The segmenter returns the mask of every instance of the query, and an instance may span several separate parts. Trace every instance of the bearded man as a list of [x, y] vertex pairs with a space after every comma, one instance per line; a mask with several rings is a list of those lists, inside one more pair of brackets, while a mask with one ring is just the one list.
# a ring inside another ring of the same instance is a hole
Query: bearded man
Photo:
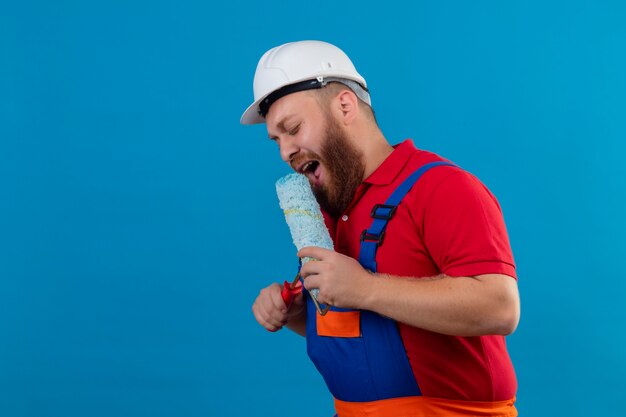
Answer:
[[258, 323], [272, 332], [285, 327], [307, 338], [308, 352], [334, 398], [338, 417], [377, 416], [410, 417], [429, 416], [517, 416], [514, 405], [517, 382], [504, 337], [514, 331], [519, 321], [520, 305], [514, 261], [501, 210], [495, 197], [477, 178], [434, 153], [416, 148], [410, 139], [392, 147], [376, 122], [367, 85], [346, 54], [334, 45], [318, 41], [301, 41], [278, 46], [265, 53], [258, 63], [254, 81], [254, 101], [240, 118], [243, 124], [266, 123], [269, 138], [277, 143], [283, 160], [308, 179], [321, 208], [335, 246], [335, 251], [314, 247], [303, 248], [297, 256], [318, 259], [304, 264], [301, 270], [305, 290], [319, 289], [318, 301], [332, 308], [324, 317], [317, 312], [307, 291], [287, 307], [281, 296], [282, 285], [274, 283], [261, 290], [251, 309]]

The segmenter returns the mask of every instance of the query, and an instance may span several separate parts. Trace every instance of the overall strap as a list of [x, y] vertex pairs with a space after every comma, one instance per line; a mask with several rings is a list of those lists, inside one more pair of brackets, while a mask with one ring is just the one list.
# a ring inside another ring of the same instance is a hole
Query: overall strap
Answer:
[[439, 166], [457, 166], [449, 162], [440, 161], [429, 163], [424, 165], [414, 172], [398, 186], [384, 204], [376, 204], [372, 210], [371, 217], [374, 219], [370, 227], [362, 232], [360, 240], [360, 248], [359, 261], [363, 267], [373, 272], [377, 272], [376, 257], [376, 253], [378, 248], [383, 242], [386, 227], [388, 222], [394, 214], [398, 205], [405, 196], [424, 173], [430, 169]]

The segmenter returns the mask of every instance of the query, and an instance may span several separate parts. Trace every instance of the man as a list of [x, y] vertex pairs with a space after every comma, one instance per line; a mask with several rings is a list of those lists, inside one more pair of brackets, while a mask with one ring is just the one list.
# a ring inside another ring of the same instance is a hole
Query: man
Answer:
[[307, 337], [308, 352], [334, 397], [337, 414], [341, 417], [372, 416], [515, 416], [516, 377], [503, 339], [519, 324], [520, 307], [514, 263], [501, 211], [495, 197], [473, 176], [433, 153], [416, 149], [410, 139], [392, 147], [377, 126], [366, 84], [347, 56], [335, 46], [317, 40], [284, 44], [267, 52], [258, 63], [254, 81], [254, 102], [241, 117], [242, 124], [266, 123], [269, 137], [278, 144], [282, 159], [296, 171], [306, 175], [321, 206], [336, 250], [311, 247], [302, 249], [297, 256], [317, 259], [302, 266], [301, 273], [305, 290], [319, 289], [318, 301], [333, 307], [325, 317], [317, 313], [306, 290], [288, 309], [281, 296], [281, 286], [276, 283], [262, 289], [252, 308], [256, 320], [270, 332], [286, 327]]

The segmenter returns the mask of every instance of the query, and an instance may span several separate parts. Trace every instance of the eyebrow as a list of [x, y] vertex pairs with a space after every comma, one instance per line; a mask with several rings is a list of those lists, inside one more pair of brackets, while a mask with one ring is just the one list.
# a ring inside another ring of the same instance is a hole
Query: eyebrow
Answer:
[[[286, 130], [285, 125], [287, 121], [296, 116], [292, 114], [285, 116], [280, 122], [277, 123], [277, 129], [281, 132], [287, 131]], [[272, 135], [270, 133], [269, 138], [271, 140], [276, 140], [278, 136]]]

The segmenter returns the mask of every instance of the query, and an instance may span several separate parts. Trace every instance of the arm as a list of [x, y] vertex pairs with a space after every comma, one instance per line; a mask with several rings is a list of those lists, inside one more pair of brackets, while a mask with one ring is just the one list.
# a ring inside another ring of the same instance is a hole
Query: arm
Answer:
[[394, 277], [383, 274], [372, 274], [362, 268], [356, 260], [341, 254], [321, 248], [308, 247], [301, 250], [298, 255], [316, 258], [319, 262], [309, 262], [303, 266], [301, 272], [305, 279], [306, 289], [316, 288], [320, 290], [318, 301], [339, 307], [370, 310], [409, 325], [440, 333], [461, 336], [473, 336], [495, 334], [507, 335], [514, 331], [519, 320], [520, 311], [517, 284], [513, 278], [499, 274], [487, 274], [474, 277], [457, 277], [441, 276], [430, 279], [420, 279], [408, 277]]
[[442, 276], [432, 280], [391, 277], [374, 279], [363, 290], [363, 307], [407, 324], [440, 333], [461, 336], [474, 336], [494, 334], [507, 335], [514, 331], [519, 321], [520, 305], [516, 282], [513, 278], [499, 274], [487, 274], [474, 277], [456, 277]]
[[301, 293], [294, 302], [289, 310], [288, 315], [286, 326], [288, 329], [301, 336], [306, 337], [306, 307], [304, 302], [304, 298]]

